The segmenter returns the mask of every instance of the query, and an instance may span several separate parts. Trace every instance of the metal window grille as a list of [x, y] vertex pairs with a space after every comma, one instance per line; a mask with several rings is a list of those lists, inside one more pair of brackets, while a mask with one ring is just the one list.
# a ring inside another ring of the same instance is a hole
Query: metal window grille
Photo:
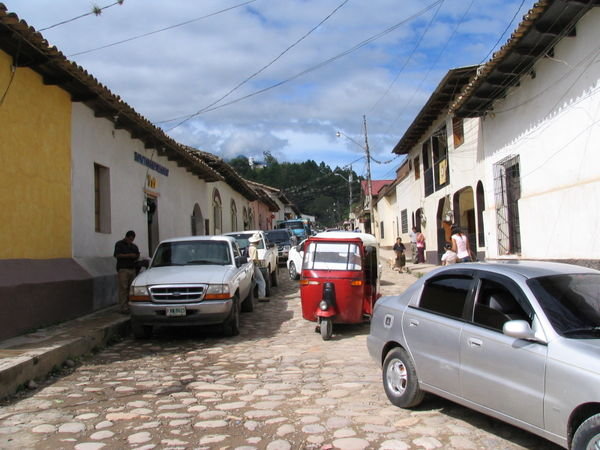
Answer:
[[401, 221], [402, 233], [408, 233], [408, 221], [407, 210], [405, 209], [401, 211]]
[[521, 194], [520, 177], [520, 170], [519, 155], [511, 156], [502, 160], [494, 165], [494, 186], [498, 251], [499, 255], [512, 254], [520, 254], [521, 250], [520, 224], [519, 217], [518, 203]]

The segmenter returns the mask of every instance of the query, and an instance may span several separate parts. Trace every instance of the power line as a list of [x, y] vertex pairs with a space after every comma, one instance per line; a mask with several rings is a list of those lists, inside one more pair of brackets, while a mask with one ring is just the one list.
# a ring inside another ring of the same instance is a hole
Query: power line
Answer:
[[522, 0], [519, 6], [515, 12], [510, 22], [509, 22], [504, 30], [496, 42], [491, 48], [489, 52], [482, 60], [479, 64], [481, 65], [482, 64], [487, 61], [487, 60], [490, 56], [495, 48], [499, 44], [503, 37], [512, 25], [519, 12], [523, 6], [525, 1], [526, 0]]
[[[202, 113], [209, 112], [234, 104], [284, 85], [307, 74], [317, 70], [345, 56], [354, 52], [376, 40], [390, 33], [406, 23], [424, 14], [444, 0], [438, 0], [409, 17], [355, 45], [349, 49], [333, 57], [327, 59], [313, 66], [290, 77], [267, 87], [225, 103], [201, 110], [192, 116], [196, 116]], [[187, 115], [156, 122], [154, 123], [164, 123], [184, 119], [191, 115]]]
[[414, 54], [420, 45], [424, 37], [427, 33], [431, 27], [437, 16], [445, 0], [442, 0], [427, 26], [422, 33], [416, 43], [408, 57], [400, 69], [395, 77], [389, 85], [385, 91], [380, 97], [373, 105], [368, 112], [372, 112], [381, 101], [386, 97], [393, 86], [397, 81], [404, 70], [414, 55]]
[[283, 57], [286, 53], [296, 46], [316, 30], [346, 4], [350, 0], [345, 0], [339, 5], [315, 26], [288, 47], [276, 57], [260, 69], [239, 83], [225, 94], [205, 107], [180, 122], [166, 131], [170, 131], [178, 127], [184, 123], [200, 114], [204, 111], [222, 101], [249, 81], [254, 78], [276, 62], [278, 60]]
[[132, 41], [135, 40], [179, 27], [210, 17], [247, 5], [258, 0], [249, 0], [247, 1], [200, 17], [192, 19], [173, 25], [152, 31], [138, 35], [91, 49], [70, 54], [66, 57], [71, 57], [86, 54]]
[[79, 19], [93, 14], [97, 16], [101, 15], [102, 11], [116, 5], [122, 5], [124, 2], [124, 0], [118, 0], [113, 3], [103, 7], [93, 6], [92, 11], [60, 22], [50, 26], [36, 30], [39, 32], [45, 31], [74, 21]]

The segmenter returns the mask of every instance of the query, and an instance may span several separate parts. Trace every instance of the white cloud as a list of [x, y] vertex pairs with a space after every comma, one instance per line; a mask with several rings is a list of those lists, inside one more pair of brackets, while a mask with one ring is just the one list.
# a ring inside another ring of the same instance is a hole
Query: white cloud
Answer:
[[[335, 140], [334, 133], [338, 129], [358, 140], [363, 138], [362, 117], [367, 114], [369, 136], [373, 155], [380, 161], [392, 159], [391, 151], [446, 71], [454, 67], [479, 63], [499, 37], [520, 4], [518, 0], [477, 0], [454, 36], [453, 32], [469, 3], [462, 0], [445, 0], [434, 23], [408, 62], [417, 41], [432, 17], [434, 9], [360, 49], [274, 89], [240, 102], [202, 114], [169, 132], [178, 141], [227, 158], [241, 154], [262, 158], [262, 151], [269, 150], [280, 160], [299, 161], [307, 159], [342, 166], [360, 157], [363, 150], [347, 141]], [[339, 6], [343, 0], [257, 0], [246, 7], [238, 8], [140, 39], [72, 58], [149, 120], [156, 121], [188, 115], [201, 110], [267, 64]], [[417, 0], [373, 0], [369, 2], [349, 1], [318, 29], [261, 74], [223, 101], [228, 102], [289, 79], [400, 23], [427, 5]], [[89, 16], [43, 32], [45, 37], [67, 55], [187, 21], [239, 4], [244, 0], [205, 0], [201, 2], [178, 0], [125, 0], [124, 5], [107, 8], [99, 17]], [[68, 0], [6, 0], [7, 8], [38, 29], [90, 11], [91, 3]], [[372, 173], [393, 176], [393, 164], [381, 168], [375, 163]], [[452, 35], [452, 40], [433, 68], [437, 55]], [[518, 16], [518, 20], [534, 1], [528, 0]], [[354, 167], [364, 171], [364, 161]], [[178, 122], [163, 124], [166, 130]]]

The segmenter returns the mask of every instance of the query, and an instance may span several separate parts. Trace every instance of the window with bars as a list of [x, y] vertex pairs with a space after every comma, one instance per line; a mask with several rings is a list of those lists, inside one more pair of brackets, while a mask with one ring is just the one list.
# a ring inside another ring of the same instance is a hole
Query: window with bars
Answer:
[[516, 254], [520, 254], [521, 250], [521, 246], [520, 225], [518, 203], [521, 194], [520, 177], [520, 166], [519, 155], [511, 156], [500, 161], [494, 165], [494, 187], [498, 251], [498, 255]]
[[408, 219], [407, 210], [405, 209], [401, 211], [401, 223], [402, 233], [408, 233]]

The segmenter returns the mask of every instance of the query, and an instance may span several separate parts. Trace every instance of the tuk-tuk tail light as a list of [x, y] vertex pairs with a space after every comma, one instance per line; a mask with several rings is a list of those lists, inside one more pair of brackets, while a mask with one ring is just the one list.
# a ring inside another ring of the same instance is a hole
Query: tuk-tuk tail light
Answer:
[[361, 280], [354, 280], [349, 283], [353, 286], [361, 286], [363, 285], [363, 281]]
[[301, 280], [300, 280], [299, 284], [302, 285], [306, 286], [307, 285], [318, 285], [321, 283], [318, 281], [303, 279]]

